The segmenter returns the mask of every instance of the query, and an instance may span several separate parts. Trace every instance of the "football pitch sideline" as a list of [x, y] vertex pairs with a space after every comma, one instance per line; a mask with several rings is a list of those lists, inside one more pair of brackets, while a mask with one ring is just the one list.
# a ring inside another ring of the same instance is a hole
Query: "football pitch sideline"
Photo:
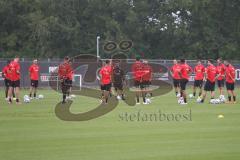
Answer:
[[[237, 104], [220, 104], [218, 105], [208, 104], [209, 99], [203, 104], [197, 104], [195, 99], [189, 99], [188, 105], [179, 105], [173, 92], [158, 97], [154, 97], [151, 104], [147, 105], [139, 105], [132, 107], [122, 102], [112, 111], [98, 118], [83, 122], [69, 122], [58, 119], [55, 114], [55, 105], [61, 101], [61, 95], [53, 91], [47, 90], [40, 90], [39, 93], [44, 95], [44, 99], [36, 100], [32, 100], [31, 103], [24, 103], [20, 105], [9, 105], [3, 98], [4, 94], [1, 88], [0, 113], [0, 160], [158, 160], [162, 159], [167, 160], [240, 160], [240, 105], [239, 96]], [[76, 113], [89, 111], [94, 108], [100, 103], [98, 99], [88, 98], [90, 97], [77, 96], [73, 101], [71, 108], [71, 112]], [[22, 91], [21, 96], [22, 98], [28, 91]], [[152, 114], [158, 115], [157, 119], [151, 117]], [[238, 95], [240, 94], [239, 87], [237, 89]], [[177, 115], [181, 119], [176, 119]], [[175, 115], [175, 118], [170, 117]]]

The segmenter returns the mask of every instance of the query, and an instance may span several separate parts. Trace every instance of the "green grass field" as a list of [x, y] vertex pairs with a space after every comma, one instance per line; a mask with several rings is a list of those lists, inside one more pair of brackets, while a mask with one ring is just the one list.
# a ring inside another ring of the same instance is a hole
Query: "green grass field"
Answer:
[[[173, 92], [166, 95], [154, 98], [152, 104], [130, 107], [121, 102], [115, 110], [99, 118], [84, 122], [68, 122], [59, 120], [55, 115], [54, 110], [56, 103], [60, 101], [61, 96], [55, 92], [43, 90], [39, 92], [46, 97], [42, 100], [34, 100], [30, 104], [14, 105], [8, 105], [1, 97], [0, 104], [0, 160], [102, 160], [191, 160], [240, 160], [240, 103], [233, 105], [221, 104], [223, 105], [197, 104], [192, 99], [187, 106], [179, 106]], [[118, 116], [127, 113], [136, 113], [140, 111], [144, 113], [153, 113], [159, 110], [165, 113], [184, 114], [189, 113], [191, 108], [192, 115], [192, 121], [129, 121], [123, 120]], [[71, 110], [74, 112], [83, 112], [94, 108], [99, 102], [99, 100], [83, 97], [76, 97]], [[219, 114], [225, 115], [222, 119], [217, 118]], [[26, 93], [22, 92], [22, 97]], [[238, 95], [240, 93], [238, 88]], [[3, 92], [1, 94], [3, 98]]]

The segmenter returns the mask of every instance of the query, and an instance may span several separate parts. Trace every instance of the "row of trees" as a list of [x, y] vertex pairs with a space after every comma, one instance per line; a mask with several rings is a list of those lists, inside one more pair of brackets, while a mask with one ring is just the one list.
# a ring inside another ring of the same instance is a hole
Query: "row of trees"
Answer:
[[[240, 59], [240, 0], [0, 0], [0, 57], [12, 57], [17, 54], [23, 57], [62, 57], [65, 55], [92, 54], [96, 54], [96, 37], [101, 36], [101, 45], [109, 41], [113, 41], [118, 43], [123, 40], [132, 40], [135, 46], [127, 53], [133, 56], [137, 54], [146, 56], [144, 58], [178, 58], [182, 57], [189, 58], [213, 58], [220, 57], [232, 59]], [[101, 55], [106, 58], [110, 55], [101, 50]]]

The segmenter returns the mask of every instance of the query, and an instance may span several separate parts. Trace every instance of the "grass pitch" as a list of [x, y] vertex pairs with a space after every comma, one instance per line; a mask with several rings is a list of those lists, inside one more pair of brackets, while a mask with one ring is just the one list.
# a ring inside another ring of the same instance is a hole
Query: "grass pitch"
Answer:
[[[154, 98], [152, 104], [148, 105], [139, 105], [131, 108], [121, 101], [115, 110], [99, 118], [84, 122], [68, 122], [59, 120], [55, 115], [54, 110], [56, 104], [61, 100], [61, 96], [57, 92], [46, 90], [38, 91], [46, 97], [42, 100], [35, 100], [28, 104], [16, 105], [8, 105], [3, 98], [0, 101], [0, 159], [3, 160], [160, 160], [158, 159], [170, 160], [240, 160], [240, 103], [233, 105], [223, 104], [219, 105], [201, 104], [196, 104], [194, 100], [190, 100], [188, 105], [184, 106], [179, 106], [173, 92], [166, 95]], [[164, 114], [189, 114], [191, 109], [191, 120], [179, 121], [169, 120], [159, 121], [150, 121], [149, 119], [131, 120], [122, 118], [123, 115], [136, 115], [140, 112], [144, 114], [156, 113], [160, 110]], [[74, 103], [71, 108], [72, 112], [84, 112], [92, 109], [99, 104], [99, 100], [80, 96], [74, 99]], [[217, 118], [220, 114], [224, 115], [224, 118]], [[22, 96], [28, 92], [22, 91]], [[5, 93], [1, 92], [2, 97]], [[238, 88], [238, 95], [240, 93]]]

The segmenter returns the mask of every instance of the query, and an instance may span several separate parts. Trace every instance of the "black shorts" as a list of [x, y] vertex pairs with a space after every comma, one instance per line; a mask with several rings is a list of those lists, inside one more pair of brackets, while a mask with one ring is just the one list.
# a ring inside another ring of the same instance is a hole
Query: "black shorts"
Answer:
[[10, 87], [17, 88], [15, 87], [20, 87], [20, 80], [15, 80], [17, 81], [10, 81]]
[[186, 79], [181, 79], [180, 82], [180, 86], [181, 90], [186, 90], [186, 86], [188, 82], [188, 80]]
[[224, 80], [218, 80], [217, 83], [219, 88], [222, 87], [224, 87]]
[[72, 84], [72, 80], [68, 79], [64, 79], [61, 84], [63, 85], [61, 86], [66, 86], [70, 87]]
[[215, 82], [210, 82], [212, 81], [207, 80], [205, 84], [204, 89], [206, 91], [215, 91]]
[[7, 88], [10, 86], [11, 81], [9, 79], [5, 79], [4, 81], [6, 89]]
[[178, 87], [180, 87], [180, 79], [173, 79], [173, 84], [175, 88]]
[[70, 88], [70, 84], [71, 86], [70, 81], [69, 79], [64, 79], [61, 83], [61, 88], [63, 93], [66, 93]]
[[145, 87], [143, 82], [137, 81], [135, 79], [134, 84], [134, 85], [136, 88], [140, 88], [143, 89]]
[[69, 86], [72, 87], [72, 85], [73, 81], [71, 80], [69, 80]]
[[227, 90], [233, 91], [235, 88], [235, 83], [230, 83], [226, 82], [226, 86]]
[[31, 86], [37, 88], [38, 86], [38, 80], [31, 80]]
[[145, 87], [149, 87], [151, 85], [151, 81], [143, 81], [144, 88]]
[[110, 82], [109, 84], [100, 85], [102, 86], [100, 87], [102, 91], [110, 91], [111, 90], [111, 86], [112, 86]]
[[117, 82], [113, 83], [113, 85], [116, 91], [117, 90], [123, 90], [123, 83], [121, 82]]
[[194, 83], [194, 87], [197, 87], [202, 88], [203, 82], [203, 80], [195, 80]]

